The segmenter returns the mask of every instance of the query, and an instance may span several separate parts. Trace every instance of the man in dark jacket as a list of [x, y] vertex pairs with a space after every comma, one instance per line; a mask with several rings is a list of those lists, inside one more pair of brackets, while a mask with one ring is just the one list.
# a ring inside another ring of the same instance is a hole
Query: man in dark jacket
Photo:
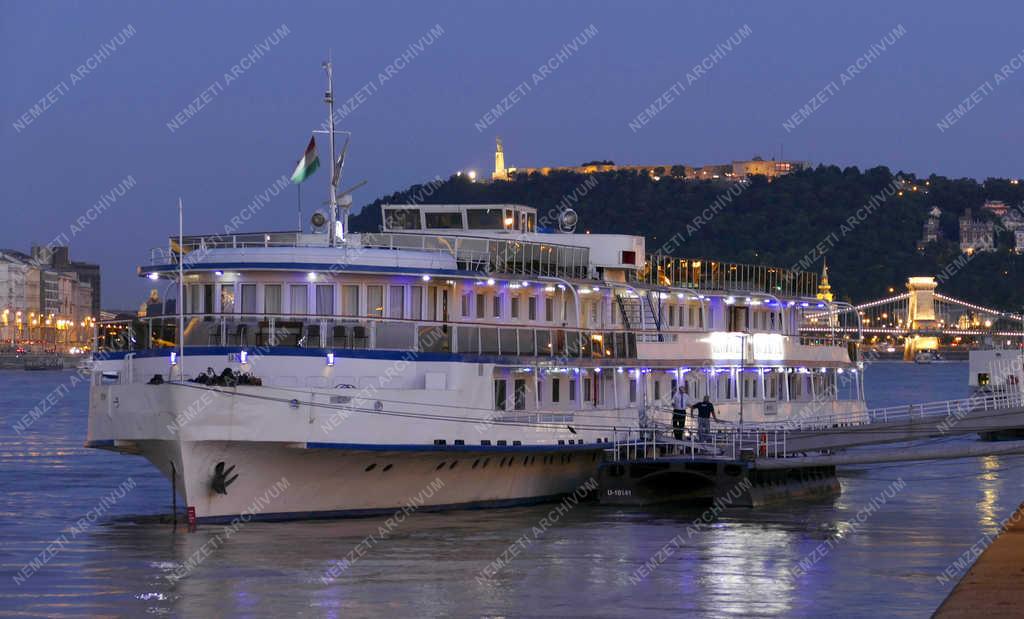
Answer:
[[720, 421], [715, 412], [714, 406], [710, 402], [709, 396], [705, 395], [702, 401], [690, 407], [697, 410], [698, 426], [698, 440], [704, 442], [710, 440], [710, 421], [712, 417], [716, 421]]

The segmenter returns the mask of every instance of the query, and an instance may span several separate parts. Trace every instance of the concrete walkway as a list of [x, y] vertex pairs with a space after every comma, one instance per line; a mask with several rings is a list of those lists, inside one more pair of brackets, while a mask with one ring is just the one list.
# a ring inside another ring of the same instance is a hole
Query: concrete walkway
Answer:
[[1008, 520], [1005, 529], [981, 555], [934, 614], [935, 618], [983, 617], [987, 619], [1002, 617], [1024, 617], [1024, 503]]

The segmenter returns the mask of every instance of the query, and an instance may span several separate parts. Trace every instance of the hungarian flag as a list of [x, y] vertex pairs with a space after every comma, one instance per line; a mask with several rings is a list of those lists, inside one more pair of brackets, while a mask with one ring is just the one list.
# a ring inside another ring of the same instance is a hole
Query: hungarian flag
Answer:
[[320, 164], [314, 136], [312, 136], [303, 156], [299, 161], [291, 178], [291, 182], [298, 184], [305, 180], [317, 170]]

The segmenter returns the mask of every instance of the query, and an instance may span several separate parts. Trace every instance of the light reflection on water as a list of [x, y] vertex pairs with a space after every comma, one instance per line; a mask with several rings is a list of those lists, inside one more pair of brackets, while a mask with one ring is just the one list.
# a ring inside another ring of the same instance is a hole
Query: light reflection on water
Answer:
[[[671, 508], [613, 509], [584, 503], [535, 538], [531, 530], [552, 506], [414, 515], [333, 582], [320, 581], [329, 568], [382, 523], [375, 519], [247, 525], [217, 548], [186, 578], [172, 585], [166, 577], [222, 529], [208, 525], [191, 534], [161, 524], [156, 516], [169, 510], [168, 483], [140, 459], [84, 449], [86, 391], [77, 388], [19, 438], [10, 427], [67, 373], [1, 372], [4, 416], [0, 428], [0, 572], [0, 614], [162, 614], [200, 616], [304, 614], [309, 616], [344, 617], [390, 614], [437, 616], [521, 615], [618, 616], [643, 612], [695, 616], [922, 616], [932, 612], [953, 585], [935, 580], [943, 568], [986, 533], [994, 533], [1023, 497], [1019, 456], [851, 467], [842, 472], [843, 495], [832, 501], [750, 510], [728, 510], [710, 524], [692, 527], [701, 510]], [[868, 369], [868, 394], [874, 406], [966, 396], [966, 364], [878, 364]], [[15, 586], [10, 577], [128, 476], [138, 484], [102, 521], [77, 538], [23, 585]], [[858, 511], [900, 477], [907, 486], [862, 524], [852, 526]], [[632, 585], [629, 576], [678, 534], [685, 541], [647, 577]], [[491, 580], [482, 577], [482, 569], [524, 534], [531, 543]], [[840, 541], [795, 582], [787, 571], [832, 536]], [[975, 437], [944, 439], [956, 445]]]

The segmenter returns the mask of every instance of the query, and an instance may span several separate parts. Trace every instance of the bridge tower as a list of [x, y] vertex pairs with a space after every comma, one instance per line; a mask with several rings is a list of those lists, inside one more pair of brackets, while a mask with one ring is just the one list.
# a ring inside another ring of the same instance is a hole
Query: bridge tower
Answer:
[[[909, 331], [930, 331], [939, 329], [939, 323], [935, 310], [935, 291], [937, 284], [934, 277], [909, 277], [906, 286], [909, 293], [906, 326]], [[905, 340], [904, 349], [904, 360], [913, 361], [918, 352], [938, 349], [938, 337], [927, 335], [908, 335]]]

